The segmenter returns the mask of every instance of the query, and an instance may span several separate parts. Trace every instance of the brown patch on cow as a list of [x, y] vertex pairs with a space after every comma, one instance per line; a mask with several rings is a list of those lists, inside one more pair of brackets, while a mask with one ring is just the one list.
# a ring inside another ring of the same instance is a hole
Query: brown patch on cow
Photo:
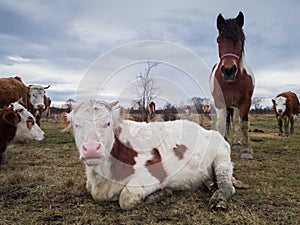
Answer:
[[113, 145], [113, 147], [110, 153], [111, 155], [111, 165], [110, 167], [112, 175], [112, 178], [118, 181], [126, 178], [135, 172], [133, 167], [136, 163], [135, 159], [133, 158], [137, 157], [138, 153], [134, 150], [129, 141], [125, 144], [120, 141], [117, 137], [117, 135], [115, 135], [115, 141]]
[[173, 148], [175, 155], [181, 160], [182, 160], [187, 149], [188, 148], [184, 145], [182, 145], [176, 144], [176, 147]]
[[167, 177], [167, 174], [163, 166], [161, 160], [162, 162], [161, 156], [157, 148], [154, 148], [152, 151], [152, 159], [148, 160], [147, 160], [145, 165], [148, 170], [151, 174], [151, 175], [155, 177], [161, 182]]
[[27, 122], [26, 120], [27, 127], [30, 131], [34, 125], [34, 119], [32, 117], [28, 117]]

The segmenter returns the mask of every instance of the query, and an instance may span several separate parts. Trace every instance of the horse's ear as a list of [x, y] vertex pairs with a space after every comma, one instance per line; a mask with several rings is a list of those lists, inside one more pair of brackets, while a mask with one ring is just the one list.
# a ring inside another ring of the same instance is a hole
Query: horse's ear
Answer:
[[235, 19], [239, 26], [242, 27], [243, 27], [244, 23], [244, 16], [242, 12], [240, 11], [238, 15]]
[[220, 13], [217, 18], [217, 26], [218, 30], [221, 30], [222, 25], [224, 24], [225, 20], [221, 13]]

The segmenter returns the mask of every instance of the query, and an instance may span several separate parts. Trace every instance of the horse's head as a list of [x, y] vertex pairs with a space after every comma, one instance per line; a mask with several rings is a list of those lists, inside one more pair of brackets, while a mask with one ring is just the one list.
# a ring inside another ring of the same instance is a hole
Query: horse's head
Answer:
[[221, 65], [221, 72], [223, 76], [226, 81], [230, 81], [235, 80], [238, 73], [241, 58], [243, 53], [245, 36], [242, 28], [244, 24], [244, 16], [242, 12], [239, 12], [238, 16], [233, 19], [226, 19], [220, 14], [218, 15], [217, 20], [217, 26], [219, 33], [217, 40], [218, 44], [220, 61]]

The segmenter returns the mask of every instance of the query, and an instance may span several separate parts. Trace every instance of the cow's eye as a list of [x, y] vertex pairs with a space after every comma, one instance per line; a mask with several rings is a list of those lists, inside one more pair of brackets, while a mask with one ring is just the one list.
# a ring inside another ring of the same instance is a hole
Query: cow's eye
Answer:
[[108, 128], [110, 126], [110, 122], [109, 121], [106, 125]]

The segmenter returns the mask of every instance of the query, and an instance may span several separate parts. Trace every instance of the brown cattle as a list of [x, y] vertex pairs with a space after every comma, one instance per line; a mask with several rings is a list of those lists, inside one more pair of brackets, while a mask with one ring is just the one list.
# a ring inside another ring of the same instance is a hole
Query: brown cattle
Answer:
[[272, 99], [273, 105], [273, 109], [277, 119], [279, 127], [279, 136], [281, 136], [283, 132], [282, 131], [282, 124], [284, 121], [285, 132], [285, 136], [289, 136], [289, 132], [288, 128], [289, 126], [289, 122], [291, 123], [290, 130], [290, 134], [294, 134], [294, 123], [295, 115], [296, 117], [299, 113], [299, 101], [297, 96], [295, 93], [288, 91], [290, 92], [284, 92], [280, 94], [277, 95], [275, 99]]
[[22, 81], [20, 77], [16, 76], [17, 77], [4, 78], [0, 78], [0, 108], [4, 107], [2, 106], [7, 106], [11, 103], [20, 100], [18, 99], [22, 99], [22, 102], [26, 109], [27, 108], [29, 89]]

